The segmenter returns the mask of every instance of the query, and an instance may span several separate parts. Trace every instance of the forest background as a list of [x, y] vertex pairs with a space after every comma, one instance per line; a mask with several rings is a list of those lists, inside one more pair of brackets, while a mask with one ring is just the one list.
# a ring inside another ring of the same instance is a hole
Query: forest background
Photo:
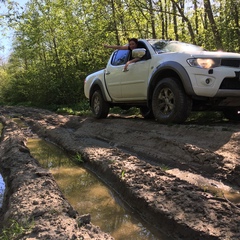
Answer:
[[112, 50], [103, 49], [103, 44], [126, 44], [129, 37], [143, 38], [173, 39], [199, 45], [208, 50], [219, 50], [235, 52], [240, 52], [240, 7], [239, 0], [101, 0], [31, 0], [27, 3], [24, 12], [16, 2], [0, 0], [0, 5], [7, 7], [7, 13], [0, 16], [0, 24], [2, 28], [11, 29], [14, 34], [13, 46], [12, 51], [7, 61], [1, 61], [0, 70], [0, 104], [23, 104], [33, 106], [51, 106], [55, 108], [60, 105], [71, 106], [86, 103], [83, 91], [84, 79], [88, 74], [105, 67]]

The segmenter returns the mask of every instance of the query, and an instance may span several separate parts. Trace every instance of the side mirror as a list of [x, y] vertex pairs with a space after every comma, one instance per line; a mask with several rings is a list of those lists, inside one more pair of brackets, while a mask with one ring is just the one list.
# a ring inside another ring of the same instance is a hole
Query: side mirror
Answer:
[[146, 53], [146, 49], [144, 48], [137, 48], [133, 50], [132, 51], [132, 57], [135, 58], [142, 58]]

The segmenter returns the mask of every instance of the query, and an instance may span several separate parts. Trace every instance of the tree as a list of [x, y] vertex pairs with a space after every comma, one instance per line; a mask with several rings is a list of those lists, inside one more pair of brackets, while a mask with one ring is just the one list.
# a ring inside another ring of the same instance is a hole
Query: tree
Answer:
[[213, 33], [216, 45], [218, 49], [222, 49], [223, 47], [221, 40], [221, 37], [216, 24], [214, 18], [211, 5], [210, 0], [204, 0], [204, 5], [205, 11], [208, 17], [210, 25], [212, 29], [212, 33]]
[[9, 5], [9, 10], [5, 21], [15, 32], [14, 50], [9, 60], [8, 69], [10, 78], [7, 90], [8, 96], [13, 97], [15, 101], [29, 101], [38, 104], [74, 104], [84, 99], [83, 88], [85, 76], [98, 69], [104, 68], [111, 52], [107, 51], [102, 47], [104, 43], [119, 44], [126, 44], [129, 37], [172, 39], [199, 44], [210, 50], [220, 49], [231, 51], [240, 51], [240, 27], [239, 18], [240, 6], [236, 0], [179, 0], [76, 0], [31, 0], [28, 4], [25, 12], [20, 11], [16, 5]]

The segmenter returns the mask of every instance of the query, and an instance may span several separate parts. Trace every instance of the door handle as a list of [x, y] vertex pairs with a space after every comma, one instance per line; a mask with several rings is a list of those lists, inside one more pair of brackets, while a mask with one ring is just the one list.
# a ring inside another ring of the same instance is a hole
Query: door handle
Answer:
[[105, 71], [105, 74], [108, 75], [111, 73], [109, 71]]

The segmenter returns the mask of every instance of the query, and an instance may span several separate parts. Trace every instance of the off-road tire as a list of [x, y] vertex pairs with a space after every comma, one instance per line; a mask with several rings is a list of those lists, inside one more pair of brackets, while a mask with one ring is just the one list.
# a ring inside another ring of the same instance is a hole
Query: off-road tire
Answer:
[[91, 98], [91, 109], [94, 116], [94, 117], [99, 119], [102, 118], [106, 118], [109, 112], [109, 105], [104, 99], [100, 90], [96, 90], [93, 94]]
[[153, 113], [157, 121], [161, 123], [183, 123], [187, 119], [190, 114], [192, 106], [192, 101], [186, 94], [181, 83], [180, 83], [178, 79], [172, 78], [163, 78], [157, 85], [154, 90], [153, 94], [152, 103], [152, 107]]

